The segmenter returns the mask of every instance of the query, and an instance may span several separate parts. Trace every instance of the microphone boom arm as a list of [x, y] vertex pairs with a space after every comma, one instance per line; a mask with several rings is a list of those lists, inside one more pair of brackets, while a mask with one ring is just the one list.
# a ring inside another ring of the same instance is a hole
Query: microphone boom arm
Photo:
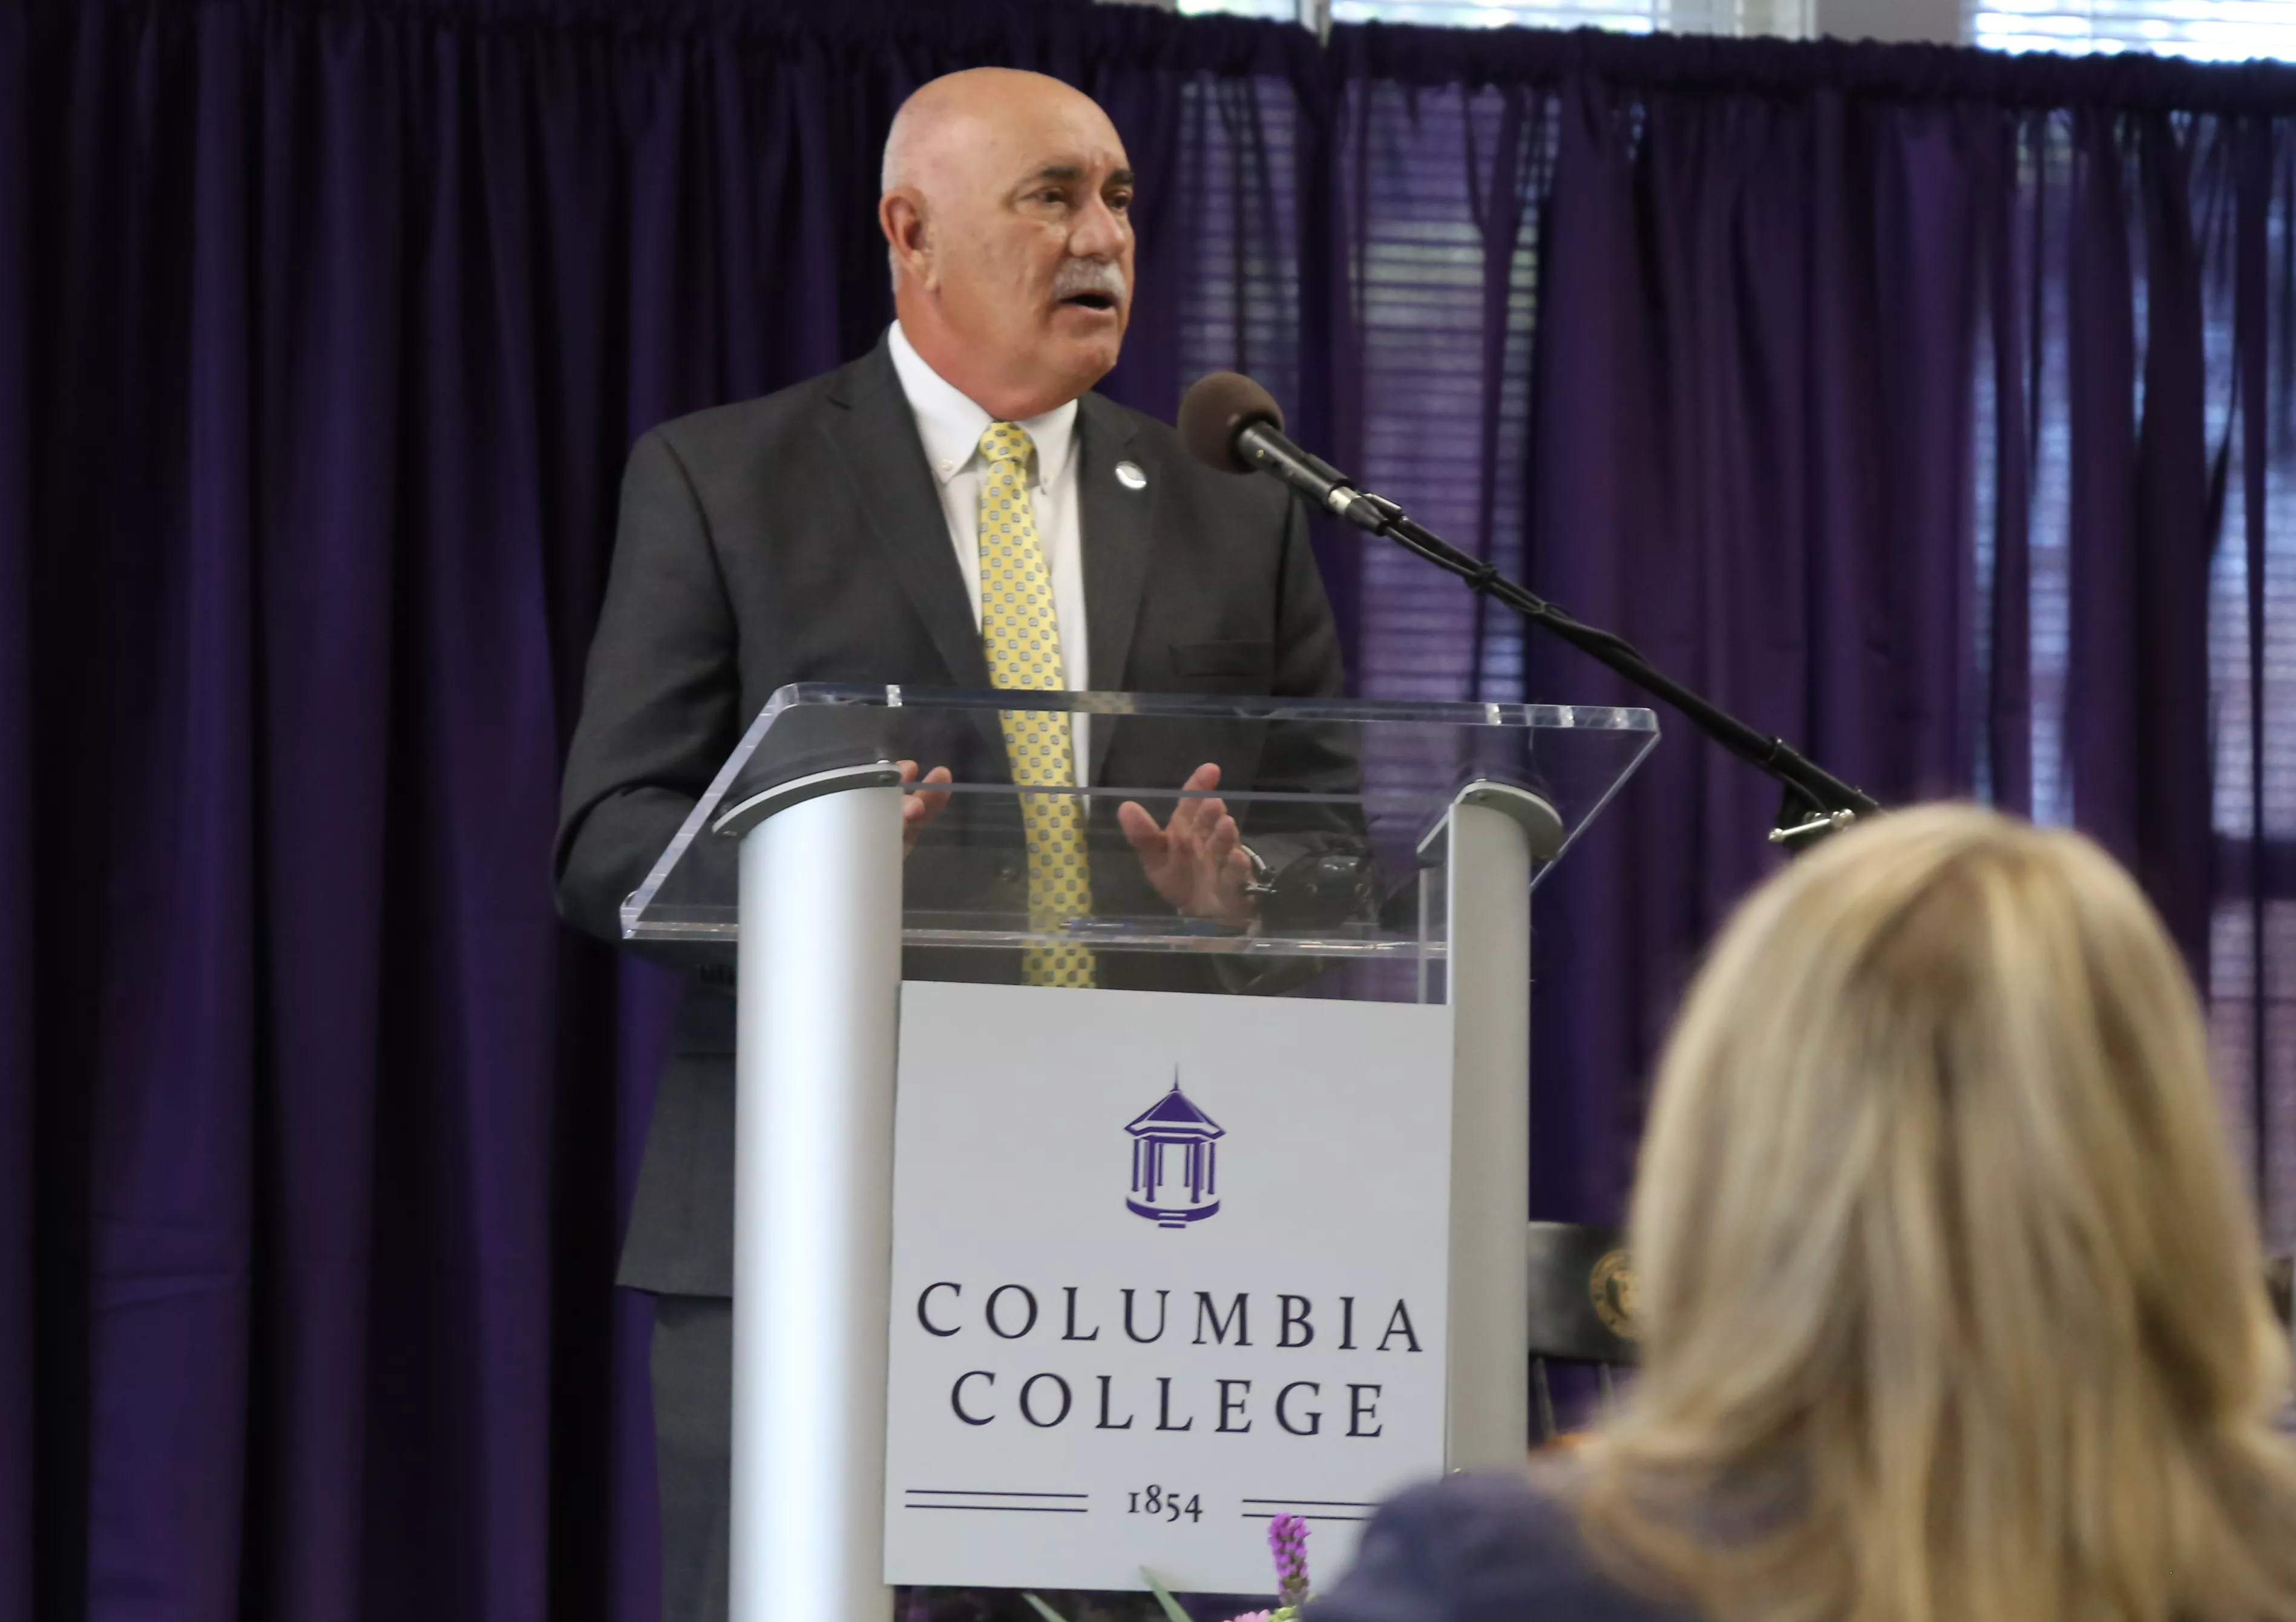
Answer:
[[1324, 506], [1363, 529], [1385, 537], [1464, 581], [1470, 589], [1499, 603], [1612, 669], [1639, 689], [1677, 710], [1713, 741], [1798, 795], [1815, 815], [1795, 827], [1780, 826], [1771, 836], [1774, 842], [1788, 845], [1835, 830], [1882, 808], [1872, 797], [1812, 762], [1781, 739], [1763, 733], [1661, 672], [1624, 639], [1609, 631], [1587, 625], [1423, 527], [1390, 499], [1341, 485], [1325, 496]]
[[1633, 646], [1611, 632], [1588, 626], [1423, 528], [1391, 500], [1356, 488], [1349, 476], [1295, 445], [1284, 436], [1283, 413], [1272, 396], [1252, 380], [1234, 373], [1213, 373], [1191, 386], [1181, 404], [1177, 430], [1193, 455], [1211, 466], [1239, 473], [1264, 471], [1293, 487], [1316, 505], [1368, 532], [1385, 537], [1464, 580], [1469, 587], [1582, 651], [1680, 713], [1722, 748], [1784, 785], [1787, 792], [1771, 841], [1792, 848], [1882, 809], [1873, 798], [1811, 762], [1779, 738], [1766, 735], [1658, 670]]

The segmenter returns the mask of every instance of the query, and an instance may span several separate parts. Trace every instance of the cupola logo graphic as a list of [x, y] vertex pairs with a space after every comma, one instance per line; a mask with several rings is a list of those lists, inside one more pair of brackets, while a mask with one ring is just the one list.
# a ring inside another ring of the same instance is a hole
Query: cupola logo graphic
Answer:
[[1171, 1089], [1126, 1126], [1132, 1138], [1132, 1186], [1127, 1207], [1135, 1214], [1167, 1228], [1179, 1228], [1214, 1216], [1220, 1208], [1217, 1183], [1218, 1142], [1226, 1132], [1180, 1090], [1177, 1067]]

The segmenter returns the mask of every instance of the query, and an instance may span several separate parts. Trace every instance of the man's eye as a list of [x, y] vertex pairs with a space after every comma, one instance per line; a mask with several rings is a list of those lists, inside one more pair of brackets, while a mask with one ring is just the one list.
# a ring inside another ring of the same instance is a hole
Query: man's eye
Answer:
[[1128, 210], [1133, 202], [1133, 194], [1128, 192], [1112, 194], [1108, 200], [1108, 206], [1111, 210], [1121, 212]]
[[1060, 204], [1066, 201], [1064, 193], [1055, 187], [1041, 191], [1033, 195], [1032, 201], [1054, 204]]

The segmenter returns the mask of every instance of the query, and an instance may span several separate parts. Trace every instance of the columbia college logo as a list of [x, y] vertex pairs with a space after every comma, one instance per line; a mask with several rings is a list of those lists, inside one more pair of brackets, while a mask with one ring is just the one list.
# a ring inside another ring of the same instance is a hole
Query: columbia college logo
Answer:
[[1125, 1128], [1133, 1139], [1131, 1192], [1127, 1203], [1130, 1211], [1163, 1227], [1177, 1229], [1216, 1215], [1220, 1208], [1217, 1180], [1218, 1142], [1226, 1132], [1180, 1090], [1177, 1069], [1171, 1089]]

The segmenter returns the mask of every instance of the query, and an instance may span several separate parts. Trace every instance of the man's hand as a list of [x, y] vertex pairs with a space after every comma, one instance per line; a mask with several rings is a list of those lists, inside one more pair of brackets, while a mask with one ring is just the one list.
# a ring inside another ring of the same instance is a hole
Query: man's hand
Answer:
[[[1251, 860], [1242, 848], [1236, 822], [1218, 798], [1180, 799], [1166, 825], [1160, 826], [1151, 813], [1137, 802], [1127, 801], [1118, 807], [1118, 823], [1140, 859], [1144, 873], [1160, 895], [1185, 915], [1234, 924], [1247, 922], [1255, 915], [1255, 904], [1246, 890], [1253, 873]], [[1185, 792], [1200, 794], [1218, 787], [1221, 776], [1218, 765], [1208, 763], [1199, 766], [1182, 785]]]
[[[905, 794], [902, 807], [902, 832], [905, 856], [913, 849], [925, 826], [942, 813], [951, 797], [947, 791], [921, 791]], [[902, 784], [919, 782], [918, 762], [906, 759], [898, 762]], [[923, 775], [922, 782], [928, 784], [948, 783], [953, 780], [951, 772], [945, 766], [936, 766]]]

